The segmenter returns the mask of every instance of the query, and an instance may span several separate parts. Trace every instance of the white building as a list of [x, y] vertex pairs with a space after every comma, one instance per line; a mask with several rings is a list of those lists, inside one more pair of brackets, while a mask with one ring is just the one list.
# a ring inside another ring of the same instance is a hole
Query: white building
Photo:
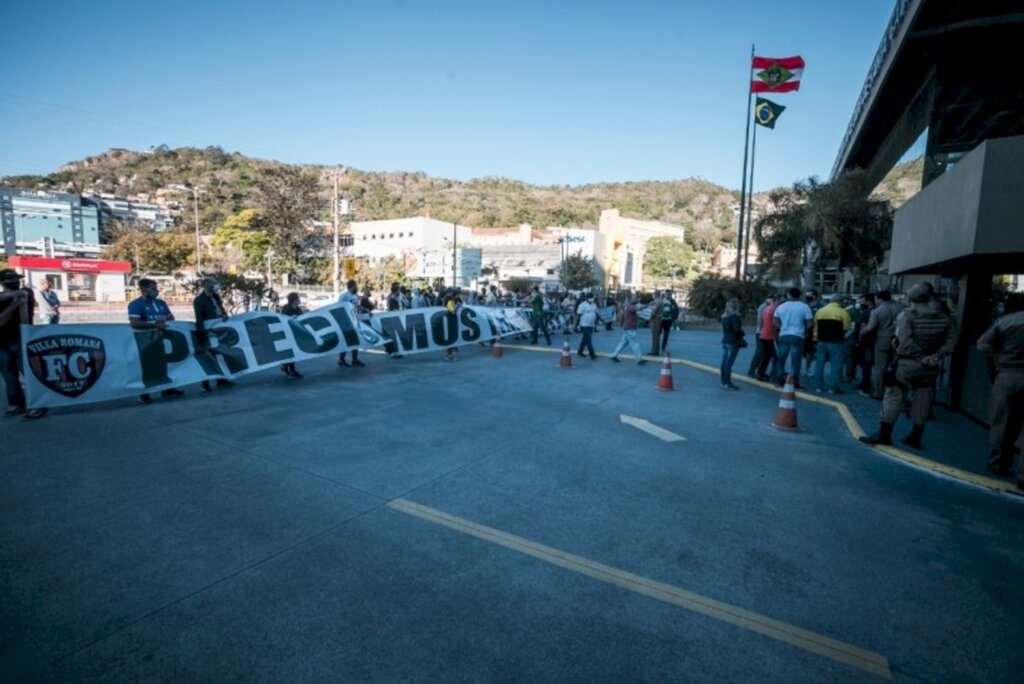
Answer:
[[393, 257], [403, 259], [408, 255], [425, 257], [428, 252], [451, 251], [453, 247], [453, 239], [456, 246], [468, 246], [472, 230], [468, 227], [425, 217], [370, 221], [358, 221], [350, 223], [350, 230], [353, 240], [351, 255], [357, 258], [365, 258], [375, 262], [387, 257]]
[[119, 197], [108, 193], [94, 193], [88, 197], [98, 206], [103, 222], [112, 218], [144, 224], [156, 231], [162, 231], [173, 227], [174, 219], [172, 214], [168, 207], [155, 204], [140, 197], [132, 198]]
[[648, 240], [655, 237], [668, 236], [683, 240], [685, 234], [683, 226], [656, 221], [643, 220], [623, 217], [617, 209], [608, 209], [601, 212], [598, 231], [603, 237], [604, 241], [600, 248], [600, 261], [607, 274], [606, 286], [610, 288], [641, 288], [643, 279], [643, 263]]

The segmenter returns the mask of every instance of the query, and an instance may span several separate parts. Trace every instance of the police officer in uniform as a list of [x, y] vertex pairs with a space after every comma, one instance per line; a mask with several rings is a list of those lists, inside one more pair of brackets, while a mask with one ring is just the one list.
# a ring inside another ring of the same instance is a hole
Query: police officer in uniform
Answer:
[[[1006, 314], [997, 320], [978, 341], [977, 347], [980, 351], [994, 355], [997, 374], [991, 390], [991, 418], [989, 471], [1002, 477], [1011, 477], [1016, 444], [1024, 429], [1024, 294], [1018, 292], [1007, 299]], [[1024, 490], [1024, 457], [1017, 465], [1017, 487]]]
[[891, 445], [893, 428], [899, 416], [905, 394], [913, 390], [913, 399], [911, 408], [912, 430], [901, 442], [915, 449], [922, 449], [921, 439], [930, 409], [943, 358], [952, 352], [956, 341], [956, 325], [951, 317], [933, 309], [929, 304], [934, 294], [932, 284], [925, 282], [913, 286], [907, 295], [912, 305], [897, 316], [893, 343], [896, 362], [895, 374], [886, 378], [880, 427], [876, 433], [859, 438], [862, 442], [872, 445]]

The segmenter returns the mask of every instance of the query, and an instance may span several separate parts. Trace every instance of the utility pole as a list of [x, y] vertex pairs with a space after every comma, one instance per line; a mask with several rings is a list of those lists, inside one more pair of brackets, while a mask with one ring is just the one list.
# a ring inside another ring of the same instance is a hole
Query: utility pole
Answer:
[[201, 275], [201, 248], [199, 222], [198, 205], [198, 193], [196, 189], [193, 189], [194, 208], [194, 212], [196, 235], [196, 264], [197, 276]]
[[340, 257], [339, 220], [339, 181], [340, 169], [336, 167], [334, 174], [332, 214], [333, 224], [333, 293], [336, 302], [340, 293]]
[[193, 196], [194, 206], [195, 231], [196, 245], [196, 275], [199, 276], [201, 272], [201, 245], [198, 206], [198, 195], [202, 190], [198, 187], [191, 187], [178, 184], [169, 186], [171, 189], [186, 192], [191, 192]]
[[453, 250], [453, 262], [452, 267], [453, 281], [452, 288], [458, 287], [457, 282], [457, 223], [453, 222], [453, 236], [452, 240]]

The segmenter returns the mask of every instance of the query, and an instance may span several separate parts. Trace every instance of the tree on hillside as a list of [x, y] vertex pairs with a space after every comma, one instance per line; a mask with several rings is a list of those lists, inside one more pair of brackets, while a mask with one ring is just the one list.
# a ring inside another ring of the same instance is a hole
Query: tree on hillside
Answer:
[[709, 221], [701, 221], [686, 231], [685, 240], [694, 250], [706, 256], [712, 253], [720, 244], [720, 229]]
[[134, 220], [113, 217], [108, 221], [102, 221], [99, 228], [100, 244], [109, 244], [114, 242], [121, 236], [128, 233], [146, 232], [150, 231], [149, 226]]
[[104, 249], [102, 258], [132, 262], [136, 273], [170, 274], [180, 270], [194, 262], [195, 247], [192, 235], [171, 231], [159, 233], [141, 230], [124, 233]]
[[563, 288], [574, 290], [580, 290], [592, 287], [598, 283], [595, 274], [595, 263], [593, 258], [583, 256], [581, 250], [568, 256], [563, 262], [559, 280]]
[[670, 236], [660, 236], [648, 240], [644, 260], [644, 276], [653, 282], [672, 283], [685, 278], [694, 260], [694, 253], [690, 246], [681, 240]]
[[313, 172], [286, 166], [273, 166], [263, 170], [255, 186], [255, 202], [262, 218], [262, 228], [269, 236], [271, 245], [280, 259], [279, 266], [293, 272], [299, 270], [305, 256], [323, 246], [323, 236], [309, 229], [318, 212], [319, 176]]
[[869, 273], [876, 268], [891, 240], [893, 209], [887, 200], [870, 198], [871, 180], [865, 172], [858, 170], [844, 174], [831, 183], [821, 183], [813, 178], [797, 183], [790, 189], [780, 189], [771, 193], [770, 200], [773, 209], [754, 224], [754, 236], [763, 262], [784, 279], [801, 275], [805, 286], [811, 286], [816, 280], [818, 266], [823, 260], [837, 262], [839, 268], [852, 268], [862, 273]]
[[211, 242], [212, 246], [220, 251], [225, 264], [230, 267], [239, 267], [249, 270], [259, 270], [264, 264], [267, 252], [272, 246], [270, 235], [262, 228], [264, 224], [263, 218], [256, 210], [246, 209], [229, 217], [215, 230]]

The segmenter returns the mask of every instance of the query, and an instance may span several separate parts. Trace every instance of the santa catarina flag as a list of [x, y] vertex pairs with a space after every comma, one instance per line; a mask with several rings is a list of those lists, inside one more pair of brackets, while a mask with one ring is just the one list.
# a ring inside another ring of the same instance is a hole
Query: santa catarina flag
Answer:
[[754, 109], [754, 119], [757, 124], [773, 129], [777, 119], [786, 107], [779, 105], [761, 97], [757, 97]]
[[803, 70], [805, 63], [801, 56], [781, 58], [755, 57], [752, 63], [752, 69], [751, 92], [758, 93], [770, 92], [775, 93], [782, 93], [795, 91], [799, 89]]

